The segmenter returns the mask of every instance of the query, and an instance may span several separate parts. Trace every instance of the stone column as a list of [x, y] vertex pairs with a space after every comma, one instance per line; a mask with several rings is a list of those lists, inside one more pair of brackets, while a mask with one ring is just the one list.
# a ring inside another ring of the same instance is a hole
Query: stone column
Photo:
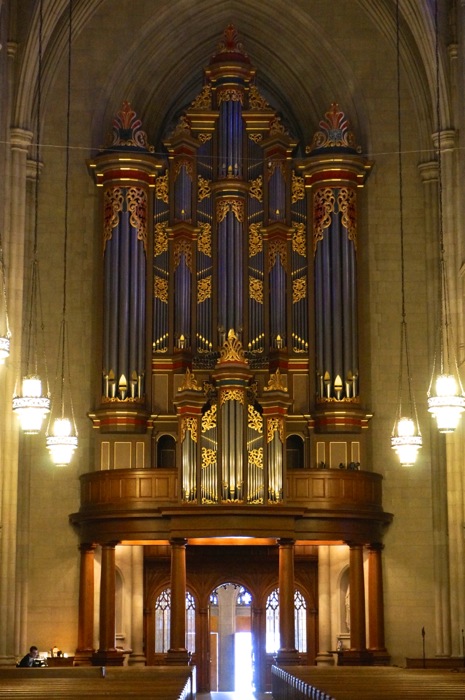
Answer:
[[349, 571], [350, 591], [350, 649], [358, 652], [366, 650], [366, 625], [365, 602], [364, 576], [363, 565], [363, 546], [359, 544], [350, 544], [350, 567]]
[[382, 563], [382, 553], [383, 545], [379, 543], [369, 545], [368, 550], [368, 615], [369, 647], [371, 651], [377, 652], [386, 655], [386, 651], [384, 633], [384, 603], [383, 586]]
[[318, 614], [319, 626], [318, 630], [319, 650], [316, 659], [316, 665], [334, 665], [334, 656], [328, 651], [332, 648], [331, 637], [331, 617], [330, 594], [330, 546], [321, 544], [318, 548]]
[[93, 631], [94, 609], [94, 562], [95, 544], [82, 543], [79, 545], [80, 555], [80, 573], [79, 596], [78, 629], [78, 643], [75, 655], [74, 665], [78, 666], [85, 665], [91, 665], [93, 652]]
[[116, 650], [115, 627], [115, 576], [116, 572], [115, 559], [115, 543], [108, 543], [101, 546], [101, 574], [100, 597], [99, 636], [99, 649], [93, 656], [92, 661], [93, 665], [123, 665], [124, 658], [122, 653]]
[[[15, 602], [18, 590], [16, 577], [18, 477], [18, 459], [19, 447], [17, 419], [11, 409], [5, 411], [0, 436], [2, 447], [2, 467], [0, 475], [0, 492], [2, 519], [2, 526], [0, 542], [0, 617], [2, 621], [0, 632], [0, 665], [14, 665], [15, 658], [26, 645], [20, 634], [25, 629], [17, 610], [15, 615]], [[8, 257], [8, 269], [9, 310], [10, 324], [17, 339], [12, 342], [9, 364], [13, 371], [4, 373], [0, 380], [2, 395], [6, 397], [13, 397], [15, 380], [20, 375], [21, 351], [22, 305], [24, 277], [24, 250], [26, 195], [27, 155], [33, 134], [27, 130], [16, 128], [10, 131], [11, 152], [10, 161], [9, 200], [9, 230], [4, 238]], [[22, 585], [20, 593], [24, 600], [28, 593]]]
[[[448, 516], [446, 467], [447, 467], [445, 438], [438, 433], [434, 421], [432, 421], [430, 433], [432, 459], [431, 464], [431, 480], [433, 516], [435, 601], [435, 628], [436, 654], [440, 656], [451, 656], [451, 602], [450, 593]], [[437, 226], [438, 209], [437, 204], [438, 174], [438, 164], [436, 160], [419, 164], [419, 171], [424, 187], [424, 196], [425, 210], [429, 212], [429, 216], [425, 217], [425, 232], [428, 286], [427, 291], [429, 308], [437, 307], [439, 295], [439, 265], [437, 260], [439, 245]], [[435, 326], [436, 316], [431, 313], [431, 322], [426, 330], [430, 341], [428, 349], [430, 364], [432, 369], [435, 350], [436, 334]], [[460, 646], [455, 653], [460, 654]]]
[[171, 540], [171, 608], [170, 631], [170, 647], [166, 659], [167, 663], [172, 663], [182, 665], [189, 663], [189, 655], [185, 646], [186, 626], [186, 548], [187, 540], [182, 538]]
[[128, 665], [145, 665], [146, 659], [144, 652], [143, 641], [143, 585], [144, 563], [144, 547], [141, 545], [135, 545], [131, 547], [132, 563], [132, 595], [131, 599], [132, 607], [132, 620], [131, 647], [132, 651], [128, 660]]
[[280, 636], [280, 648], [276, 658], [276, 662], [281, 665], [298, 663], [298, 653], [295, 647], [294, 603], [294, 541], [289, 539], [278, 539], [279, 553], [279, 614]]

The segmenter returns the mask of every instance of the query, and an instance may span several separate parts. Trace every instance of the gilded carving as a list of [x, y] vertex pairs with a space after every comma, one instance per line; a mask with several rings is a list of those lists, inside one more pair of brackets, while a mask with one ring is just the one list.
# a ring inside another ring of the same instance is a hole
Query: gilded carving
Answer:
[[239, 362], [243, 363], [245, 359], [244, 351], [242, 347], [242, 344], [235, 333], [233, 329], [230, 329], [228, 333], [228, 337], [220, 351], [220, 363], [229, 362]]
[[249, 139], [253, 141], [253, 142], [257, 144], [261, 142], [263, 139], [263, 135], [260, 133], [249, 133]]
[[179, 135], [183, 133], [187, 133], [190, 134], [191, 130], [191, 126], [186, 116], [182, 115], [179, 120], [179, 121], [171, 135], [174, 136]]
[[201, 426], [202, 434], [212, 429], [216, 428], [217, 404], [212, 404], [210, 409], [204, 414], [202, 418]]
[[284, 442], [284, 422], [282, 418], [269, 418], [267, 422], [267, 441], [268, 443], [272, 441], [276, 432], [278, 432], [279, 437], [281, 442]]
[[169, 175], [167, 171], [164, 175], [158, 176], [155, 180], [155, 194], [156, 198], [168, 204], [169, 202]]
[[202, 447], [201, 460], [201, 464], [202, 470], [216, 464], [217, 459], [217, 455], [216, 451], [210, 448]]
[[354, 190], [343, 187], [338, 191], [338, 201], [339, 209], [342, 214], [341, 220], [343, 226], [347, 229], [348, 237], [354, 244], [355, 250], [357, 246], [356, 209], [356, 194]]
[[334, 190], [330, 188], [320, 188], [315, 192], [314, 199], [314, 220], [313, 243], [314, 254], [315, 252], [319, 241], [323, 239], [324, 230], [330, 226], [331, 222], [331, 214], [334, 212], [335, 200], [336, 202]]
[[160, 255], [168, 250], [168, 243], [167, 222], [160, 222], [155, 224], [154, 243], [154, 256], [156, 257]]
[[185, 256], [186, 264], [190, 271], [192, 271], [192, 247], [190, 242], [184, 239], [180, 239], [175, 241], [174, 248], [174, 266], [175, 270], [179, 265], [183, 255]]
[[261, 96], [256, 85], [252, 84], [249, 90], [249, 106], [251, 110], [256, 111], [265, 110], [270, 109], [270, 106], [263, 96]]
[[242, 223], [244, 219], [244, 204], [243, 200], [237, 199], [221, 199], [217, 201], [216, 208], [217, 220], [220, 224], [225, 218], [228, 212], [232, 211], [238, 221]]
[[270, 125], [270, 135], [281, 134], [288, 135], [288, 132], [283, 125], [279, 116], [275, 116]]
[[275, 373], [270, 375], [270, 378], [268, 382], [267, 387], [263, 387], [265, 392], [272, 391], [281, 391], [286, 392], [288, 391], [286, 386], [283, 382], [282, 376], [280, 371], [278, 367]]
[[184, 378], [183, 384], [178, 388], [178, 392], [186, 390], [197, 391], [202, 391], [202, 387], [199, 387], [196, 379], [194, 375], [188, 367], [187, 369]]
[[254, 299], [258, 303], [263, 304], [263, 281], [249, 275], [249, 294], [250, 298]]
[[260, 176], [250, 182], [250, 186], [249, 191], [250, 196], [256, 199], [260, 202], [264, 201], [263, 200], [263, 179], [261, 174]]
[[198, 136], [198, 140], [203, 144], [204, 144], [212, 139], [212, 133], [200, 133]]
[[210, 84], [205, 84], [198, 96], [195, 98], [191, 104], [191, 108], [198, 109], [211, 109], [211, 97], [212, 93]]
[[281, 258], [281, 264], [285, 267], [287, 263], [287, 249], [286, 242], [282, 240], [272, 240], [269, 245], [269, 265], [270, 271], [275, 264], [278, 254]]
[[297, 253], [303, 257], [306, 257], [306, 231], [304, 223], [292, 222], [293, 229], [292, 236], [292, 250]]
[[130, 215], [130, 223], [137, 231], [138, 240], [142, 240], [145, 252], [147, 248], [147, 221], [146, 217], [147, 213], [147, 194], [142, 188], [130, 187], [127, 192], [127, 204]]
[[226, 101], [239, 102], [243, 105], [243, 101], [244, 97], [241, 89], [231, 87], [227, 87], [218, 91], [218, 106], [220, 106], [222, 102]]
[[200, 223], [200, 230], [197, 241], [198, 251], [210, 257], [211, 257], [212, 253], [211, 242], [211, 224], [207, 223]]
[[181, 442], [183, 442], [186, 436], [186, 432], [189, 431], [193, 442], [197, 442], [197, 419], [193, 417], [183, 417], [181, 421]]
[[193, 165], [192, 161], [186, 158], [180, 158], [175, 161], [173, 168], [174, 180], [177, 177], [180, 171], [184, 166], [186, 172], [192, 180], [193, 172]]
[[279, 169], [284, 179], [285, 177], [285, 171], [284, 162], [281, 160], [274, 159], [269, 161], [267, 171], [267, 179], [270, 180], [274, 173], [277, 168]]
[[306, 298], [307, 294], [307, 279], [305, 275], [300, 278], [293, 280], [293, 302], [294, 304], [301, 300]]
[[200, 175], [198, 175], [198, 198], [199, 202], [206, 198], [211, 196], [211, 186], [210, 188], [211, 181], [204, 178]]
[[292, 204], [302, 199], [304, 199], [305, 195], [304, 178], [296, 175], [294, 170], [292, 173]]
[[197, 297], [198, 303], [202, 303], [207, 299], [211, 298], [211, 288], [212, 278], [213, 277], [209, 276], [198, 280], [197, 293]]
[[222, 405], [228, 401], [237, 401], [242, 404], [244, 404], [244, 392], [239, 389], [224, 389], [220, 391], [220, 405]]
[[161, 299], [160, 300], [165, 303], [168, 303], [168, 280], [158, 276], [155, 276], [154, 285], [154, 292], [155, 298]]
[[249, 225], [249, 255], [251, 258], [263, 250], [263, 240], [261, 231], [262, 223], [253, 223]]
[[107, 241], [111, 240], [113, 229], [119, 224], [119, 213], [122, 211], [124, 199], [122, 188], [116, 187], [115, 188], [107, 189], [104, 196], [104, 237], [103, 244], [105, 249]]
[[263, 418], [261, 414], [255, 409], [253, 405], [249, 404], [248, 407], [248, 428], [252, 429], [259, 433], [263, 433]]
[[259, 469], [263, 469], [263, 448], [262, 447], [253, 449], [248, 452], [248, 464], [253, 466]]

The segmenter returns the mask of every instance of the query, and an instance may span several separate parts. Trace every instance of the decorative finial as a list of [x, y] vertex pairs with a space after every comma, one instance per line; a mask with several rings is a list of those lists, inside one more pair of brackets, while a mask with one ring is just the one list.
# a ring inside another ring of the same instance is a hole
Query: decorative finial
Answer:
[[123, 101], [122, 108], [116, 115], [113, 121], [113, 141], [108, 148], [127, 148], [154, 152], [154, 147], [148, 144], [146, 132], [141, 129], [142, 123], [128, 101]]
[[234, 24], [229, 24], [224, 31], [224, 39], [218, 44], [216, 52], [212, 57], [213, 62], [223, 60], [226, 58], [234, 58], [243, 62], [250, 63], [250, 60], [241, 42], [238, 41], [238, 34]]
[[353, 152], [361, 152], [360, 146], [356, 146], [355, 137], [350, 128], [350, 123], [343, 112], [339, 108], [338, 103], [332, 103], [329, 111], [325, 113], [326, 119], [322, 119], [319, 124], [321, 130], [315, 133], [311, 146], [306, 147], [307, 154], [320, 149], [328, 149], [349, 150]]
[[220, 348], [220, 358], [219, 363], [234, 362], [247, 363], [242, 345], [235, 332], [234, 329], [230, 329], [226, 340], [222, 348]]

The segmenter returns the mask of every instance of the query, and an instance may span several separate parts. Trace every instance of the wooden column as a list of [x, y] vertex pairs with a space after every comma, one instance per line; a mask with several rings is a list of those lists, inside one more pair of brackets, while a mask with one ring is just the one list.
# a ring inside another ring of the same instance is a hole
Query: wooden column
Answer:
[[101, 574], [100, 597], [99, 638], [99, 648], [92, 660], [93, 665], [123, 665], [123, 653], [116, 651], [115, 626], [115, 576], [116, 572], [115, 559], [115, 551], [116, 543], [108, 543], [101, 546]]
[[186, 548], [187, 540], [182, 538], [171, 540], [171, 605], [170, 628], [170, 648], [168, 652], [166, 661], [170, 663], [185, 665], [189, 662], [189, 655], [185, 645], [186, 615]]
[[79, 545], [80, 557], [79, 609], [78, 616], [78, 643], [75, 655], [74, 665], [78, 666], [85, 665], [91, 665], [94, 650], [93, 645], [94, 599], [94, 562], [95, 544], [82, 543]]
[[278, 539], [279, 551], [279, 613], [280, 635], [280, 648], [278, 652], [276, 662], [283, 665], [288, 664], [298, 663], [298, 654], [295, 648], [294, 607], [294, 541], [289, 539]]
[[363, 564], [363, 546], [359, 544], [350, 544], [350, 569], [349, 573], [350, 579], [350, 644], [351, 650], [362, 651], [366, 650], [366, 626], [365, 603], [364, 577]]
[[371, 544], [368, 548], [368, 618], [369, 648], [379, 656], [389, 658], [386, 652], [384, 632], [384, 603], [383, 588], [382, 565], [382, 552], [383, 546], [381, 543]]

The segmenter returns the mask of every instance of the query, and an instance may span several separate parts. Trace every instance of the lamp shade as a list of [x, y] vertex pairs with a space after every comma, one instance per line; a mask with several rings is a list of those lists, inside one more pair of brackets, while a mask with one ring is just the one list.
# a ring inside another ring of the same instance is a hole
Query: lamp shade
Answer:
[[6, 358], [9, 356], [10, 352], [10, 340], [9, 336], [0, 336], [0, 364], [3, 364]]
[[454, 375], [448, 374], [440, 374], [437, 378], [435, 384], [436, 393], [428, 397], [428, 410], [436, 419], [439, 432], [444, 433], [451, 433], [455, 431], [459, 422], [461, 414], [465, 409], [465, 397], [459, 390], [457, 381]]
[[53, 424], [52, 434], [46, 436], [46, 443], [50, 453], [53, 463], [57, 466], [68, 466], [77, 447], [78, 443], [78, 439], [76, 435], [72, 435], [72, 428], [70, 420], [66, 418], [56, 418]]
[[22, 395], [13, 397], [13, 409], [19, 418], [21, 427], [25, 434], [36, 434], [40, 432], [45, 415], [49, 413], [50, 409], [50, 398], [47, 396], [42, 396], [42, 383], [39, 377], [35, 376], [25, 376], [22, 382]]
[[402, 466], [409, 467], [414, 465], [418, 456], [418, 452], [422, 445], [422, 437], [418, 434], [415, 422], [411, 418], [401, 417], [397, 422], [394, 428], [394, 432], [391, 438], [391, 446], [396, 452]]

